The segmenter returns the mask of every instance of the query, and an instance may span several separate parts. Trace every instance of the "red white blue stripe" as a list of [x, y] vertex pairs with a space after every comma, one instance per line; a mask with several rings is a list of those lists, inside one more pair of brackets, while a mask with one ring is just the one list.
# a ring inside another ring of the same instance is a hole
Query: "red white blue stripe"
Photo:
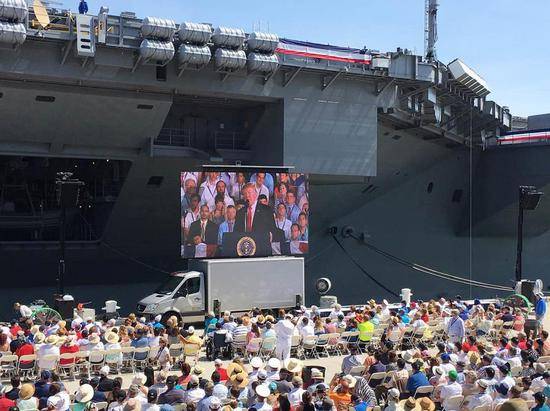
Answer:
[[287, 39], [280, 39], [276, 52], [279, 54], [324, 60], [355, 64], [371, 65], [372, 55], [359, 49], [341, 47]]
[[497, 140], [499, 145], [516, 144], [529, 143], [546, 142], [550, 142], [550, 129], [543, 130], [537, 130], [523, 131], [511, 133], [502, 136]]

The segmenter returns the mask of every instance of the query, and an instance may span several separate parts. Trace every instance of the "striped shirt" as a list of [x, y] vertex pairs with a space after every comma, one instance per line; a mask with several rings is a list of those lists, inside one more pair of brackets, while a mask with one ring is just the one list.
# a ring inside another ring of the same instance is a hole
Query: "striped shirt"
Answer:
[[232, 333], [234, 339], [237, 336], [241, 335], [245, 335], [248, 333], [248, 329], [247, 327], [243, 325], [239, 325], [234, 329]]
[[378, 405], [375, 394], [373, 390], [369, 385], [367, 381], [364, 377], [358, 377], [356, 384], [354, 394], [358, 396], [360, 400], [368, 404], [368, 406], [374, 406]]

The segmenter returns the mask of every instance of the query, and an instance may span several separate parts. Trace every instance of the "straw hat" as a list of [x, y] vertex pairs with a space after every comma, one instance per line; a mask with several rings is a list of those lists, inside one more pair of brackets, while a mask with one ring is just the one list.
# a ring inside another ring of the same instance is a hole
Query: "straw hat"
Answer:
[[233, 386], [240, 388], [244, 388], [244, 387], [248, 386], [249, 381], [248, 380], [247, 374], [244, 372], [240, 372], [242, 373], [235, 374], [231, 376], [230, 380]]
[[108, 332], [105, 336], [105, 340], [110, 344], [114, 344], [119, 342], [119, 337], [116, 333], [112, 332]]
[[408, 399], [402, 400], [399, 403], [399, 407], [397, 408], [407, 411], [420, 411], [420, 407], [416, 401], [413, 397], [409, 397]]
[[68, 346], [72, 346], [76, 345], [76, 336], [72, 335], [68, 335], [70, 336], [66, 336], [65, 339], [64, 344]]
[[311, 378], [314, 379], [323, 379], [324, 377], [323, 373], [317, 368], [312, 368], [311, 371]]
[[88, 339], [91, 344], [98, 344], [100, 341], [100, 336], [94, 333], [90, 335]]
[[134, 384], [140, 386], [144, 385], [147, 379], [144, 373], [138, 373], [136, 374], [135, 374], [132, 380], [132, 384]]
[[23, 400], [27, 400], [31, 398], [34, 394], [35, 392], [35, 388], [33, 384], [26, 383], [21, 386], [19, 393], [19, 398]]
[[355, 387], [356, 383], [356, 378], [349, 374], [342, 377], [343, 380], [347, 382], [350, 389], [352, 389]]
[[289, 372], [293, 373], [297, 373], [301, 372], [303, 367], [303, 363], [299, 360], [295, 358], [290, 358], [284, 361], [284, 368], [286, 368]]
[[236, 374], [244, 372], [244, 371], [241, 365], [237, 363], [233, 362], [232, 362], [228, 365], [227, 370], [227, 374], [230, 378], [233, 374]]
[[434, 403], [430, 398], [426, 397], [422, 397], [422, 398], [417, 399], [417, 403], [421, 411], [434, 411], [436, 407]]
[[38, 333], [40, 328], [39, 325], [35, 325], [37, 324], [33, 325], [30, 329], [30, 333], [34, 335]]
[[45, 340], [46, 344], [49, 344], [53, 345], [57, 344], [57, 343], [59, 339], [55, 334], [51, 334], [53, 335], [49, 335]]
[[201, 375], [204, 371], [204, 369], [199, 365], [195, 365], [192, 370], [193, 374], [197, 375]]
[[93, 398], [94, 392], [94, 390], [92, 386], [88, 384], [84, 384], [79, 387], [79, 388], [75, 396], [75, 400], [78, 402], [83, 403], [89, 402]]

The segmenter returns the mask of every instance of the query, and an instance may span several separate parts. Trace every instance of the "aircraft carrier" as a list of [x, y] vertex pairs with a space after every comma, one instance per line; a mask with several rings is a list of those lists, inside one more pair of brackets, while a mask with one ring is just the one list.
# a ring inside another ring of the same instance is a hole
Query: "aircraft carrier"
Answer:
[[[12, 301], [51, 297], [57, 286], [61, 211], [56, 198], [56, 172], [69, 171], [84, 183], [78, 207], [67, 211], [65, 290], [79, 301], [93, 300], [98, 309], [104, 300], [116, 299], [126, 312], [170, 271], [186, 268], [180, 256], [179, 172], [207, 164], [287, 166], [310, 174], [310, 253], [306, 260], [308, 303], [317, 302], [313, 284], [318, 277], [332, 278], [334, 294], [344, 303], [359, 303], [374, 296], [396, 299], [401, 288], [409, 287], [417, 298], [456, 295], [486, 297], [511, 293], [514, 276], [519, 185], [532, 185], [544, 190], [550, 182], [550, 148], [545, 137], [531, 138], [527, 129], [513, 135], [510, 110], [489, 99], [490, 89], [481, 76], [459, 58], [445, 65], [431, 53], [421, 57], [405, 49], [386, 52], [318, 44], [283, 38], [281, 33], [250, 33], [215, 22], [203, 24], [129, 14], [112, 15], [105, 7], [96, 14], [74, 14], [34, 1], [30, 7], [24, 0], [0, 0], [0, 227], [1, 313], [8, 315]], [[548, 279], [550, 226], [550, 201], [544, 196], [536, 210], [525, 214], [523, 264], [525, 277]]]

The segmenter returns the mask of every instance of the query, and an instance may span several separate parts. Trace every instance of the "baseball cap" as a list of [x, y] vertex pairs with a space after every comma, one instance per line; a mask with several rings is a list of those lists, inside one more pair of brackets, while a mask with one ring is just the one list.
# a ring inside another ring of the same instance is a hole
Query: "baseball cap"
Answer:
[[264, 384], [260, 384], [256, 387], [255, 391], [258, 396], [265, 398], [269, 397], [270, 393], [270, 390], [268, 385]]
[[457, 379], [458, 375], [456, 371], [454, 370], [450, 370], [448, 374], [449, 378], [454, 381]]
[[221, 401], [218, 397], [214, 396], [212, 396], [211, 398], [210, 396], [209, 407], [211, 409], [219, 409], [221, 406]]
[[214, 362], [215, 365], [222, 365], [223, 363], [223, 361], [221, 359], [217, 358], [216, 358]]
[[320, 383], [316, 385], [316, 391], [327, 391], [329, 388], [327, 384], [323, 383]]
[[265, 370], [259, 370], [257, 374], [257, 375], [258, 380], [263, 380], [267, 379], [267, 374]]

